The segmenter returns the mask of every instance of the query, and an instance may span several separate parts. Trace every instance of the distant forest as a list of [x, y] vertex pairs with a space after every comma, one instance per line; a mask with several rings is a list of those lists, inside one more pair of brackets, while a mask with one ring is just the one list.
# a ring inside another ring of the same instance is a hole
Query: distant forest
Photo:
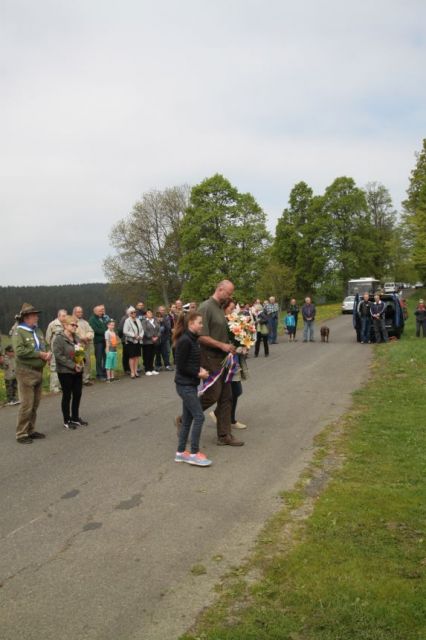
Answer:
[[15, 321], [15, 316], [21, 308], [23, 303], [31, 303], [42, 311], [40, 315], [40, 327], [45, 330], [50, 321], [56, 317], [59, 309], [64, 308], [71, 313], [74, 306], [82, 306], [84, 310], [84, 316], [87, 320], [92, 313], [93, 307], [98, 304], [105, 304], [107, 314], [114, 318], [121, 318], [126, 307], [129, 303], [136, 304], [137, 300], [126, 300], [127, 296], [109, 284], [101, 283], [89, 283], [87, 284], [47, 286], [16, 286], [0, 287], [0, 330], [1, 334], [7, 334]]

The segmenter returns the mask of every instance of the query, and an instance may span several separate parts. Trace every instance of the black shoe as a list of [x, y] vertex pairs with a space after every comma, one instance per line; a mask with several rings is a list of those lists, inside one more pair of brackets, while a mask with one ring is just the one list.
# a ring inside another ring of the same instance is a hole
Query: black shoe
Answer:
[[35, 431], [31, 433], [29, 437], [32, 439], [43, 439], [47, 437], [44, 435], [46, 434]]
[[71, 424], [77, 426], [75, 427], [82, 426], [88, 426], [89, 423], [81, 418], [79, 417], [75, 419], [71, 419], [70, 422]]
[[66, 422], [65, 421], [63, 425], [65, 429], [71, 430], [75, 430], [77, 428], [75, 424], [73, 424], [70, 420]]
[[26, 436], [26, 437], [17, 438], [17, 443], [22, 444], [32, 444], [32, 439], [30, 436]]

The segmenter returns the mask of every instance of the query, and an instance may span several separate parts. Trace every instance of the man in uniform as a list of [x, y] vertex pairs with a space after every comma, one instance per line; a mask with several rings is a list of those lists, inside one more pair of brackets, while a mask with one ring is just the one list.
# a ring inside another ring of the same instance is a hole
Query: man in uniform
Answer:
[[72, 314], [77, 320], [78, 327], [76, 331], [76, 334], [81, 344], [85, 350], [85, 358], [86, 358], [83, 371], [83, 384], [86, 386], [90, 386], [93, 384], [90, 380], [91, 364], [91, 345], [93, 344], [94, 332], [89, 323], [83, 317], [83, 308], [80, 306], [75, 306]]
[[[213, 295], [201, 304], [198, 310], [202, 316], [203, 322], [203, 328], [200, 335], [199, 341], [201, 348], [201, 366], [208, 370], [210, 374], [220, 370], [223, 361], [228, 353], [235, 353], [235, 348], [229, 341], [227, 321], [224, 312], [224, 308], [234, 292], [234, 284], [228, 280], [223, 280], [217, 286]], [[217, 445], [242, 446], [244, 442], [237, 440], [231, 433], [232, 392], [230, 383], [225, 383], [226, 373], [225, 370], [220, 377], [201, 397], [201, 404], [204, 411], [216, 403], [215, 415], [217, 422]]]
[[41, 398], [43, 370], [45, 364], [51, 360], [51, 352], [46, 350], [44, 335], [37, 325], [40, 312], [30, 304], [24, 303], [19, 314], [19, 320], [12, 337], [13, 345], [16, 358], [16, 375], [21, 403], [18, 414], [16, 433], [17, 442], [21, 444], [31, 444], [34, 439], [42, 439], [46, 435], [35, 431], [37, 409]]
[[[51, 352], [53, 351], [53, 343], [57, 334], [63, 332], [63, 322], [67, 315], [67, 310], [61, 308], [58, 312], [56, 319], [49, 323], [46, 333], [46, 342]], [[56, 362], [53, 353], [50, 362], [50, 391], [56, 393], [60, 393], [60, 385], [58, 376], [56, 370]]]

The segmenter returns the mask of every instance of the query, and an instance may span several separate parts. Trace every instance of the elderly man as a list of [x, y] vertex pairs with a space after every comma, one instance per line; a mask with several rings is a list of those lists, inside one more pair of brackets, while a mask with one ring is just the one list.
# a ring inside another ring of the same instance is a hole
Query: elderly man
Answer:
[[83, 384], [86, 386], [90, 386], [93, 384], [90, 380], [91, 364], [91, 345], [93, 344], [94, 332], [89, 323], [83, 317], [83, 309], [80, 305], [73, 308], [73, 316], [77, 319], [78, 327], [76, 331], [76, 334], [82, 346], [84, 347], [86, 360], [84, 365], [83, 374]]
[[[53, 351], [53, 343], [57, 334], [63, 332], [63, 322], [67, 314], [67, 309], [59, 309], [56, 319], [49, 323], [46, 333], [46, 342], [51, 352]], [[60, 393], [60, 388], [59, 379], [56, 370], [56, 362], [53, 353], [50, 362], [50, 391], [56, 393]]]
[[89, 319], [89, 324], [94, 333], [94, 339], [93, 337], [96, 363], [96, 376], [98, 380], [106, 381], [105, 356], [106, 343], [105, 342], [105, 333], [107, 330], [107, 322], [108, 316], [106, 316], [104, 305], [98, 305], [93, 308], [93, 314]]
[[16, 358], [16, 374], [21, 404], [18, 413], [16, 432], [17, 442], [21, 444], [31, 444], [33, 440], [45, 438], [43, 433], [35, 431], [37, 413], [42, 391], [42, 385], [43, 369], [45, 365], [51, 358], [51, 352], [46, 349], [44, 337], [37, 325], [40, 311], [35, 308], [30, 304], [24, 303], [18, 316], [19, 320], [13, 332], [12, 340]]
[[[203, 322], [203, 328], [200, 335], [199, 341], [201, 348], [201, 366], [211, 373], [220, 370], [224, 357], [229, 353], [235, 353], [235, 348], [229, 341], [227, 321], [224, 312], [224, 308], [233, 295], [234, 289], [233, 283], [228, 280], [223, 280], [217, 286], [213, 295], [201, 304], [198, 310], [202, 316]], [[204, 411], [216, 403], [215, 415], [217, 422], [217, 445], [241, 446], [245, 443], [238, 440], [231, 434], [232, 395], [231, 384], [225, 382], [226, 370], [215, 383], [201, 397], [201, 404]]]
[[270, 344], [277, 344], [278, 314], [279, 316], [279, 306], [276, 302], [275, 297], [271, 296], [266, 304], [265, 303], [264, 309], [267, 316], [268, 321], [269, 333], [268, 340]]
[[310, 297], [306, 297], [304, 305], [302, 307], [301, 311], [304, 322], [303, 342], [314, 342], [314, 324], [316, 312], [315, 306], [312, 302]]

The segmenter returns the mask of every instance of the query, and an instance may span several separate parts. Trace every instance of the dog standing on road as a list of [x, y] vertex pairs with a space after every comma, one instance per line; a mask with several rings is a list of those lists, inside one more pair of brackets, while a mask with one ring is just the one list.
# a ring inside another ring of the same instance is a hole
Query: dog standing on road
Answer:
[[320, 328], [321, 342], [329, 342], [329, 338], [330, 330], [327, 326], [323, 326]]

